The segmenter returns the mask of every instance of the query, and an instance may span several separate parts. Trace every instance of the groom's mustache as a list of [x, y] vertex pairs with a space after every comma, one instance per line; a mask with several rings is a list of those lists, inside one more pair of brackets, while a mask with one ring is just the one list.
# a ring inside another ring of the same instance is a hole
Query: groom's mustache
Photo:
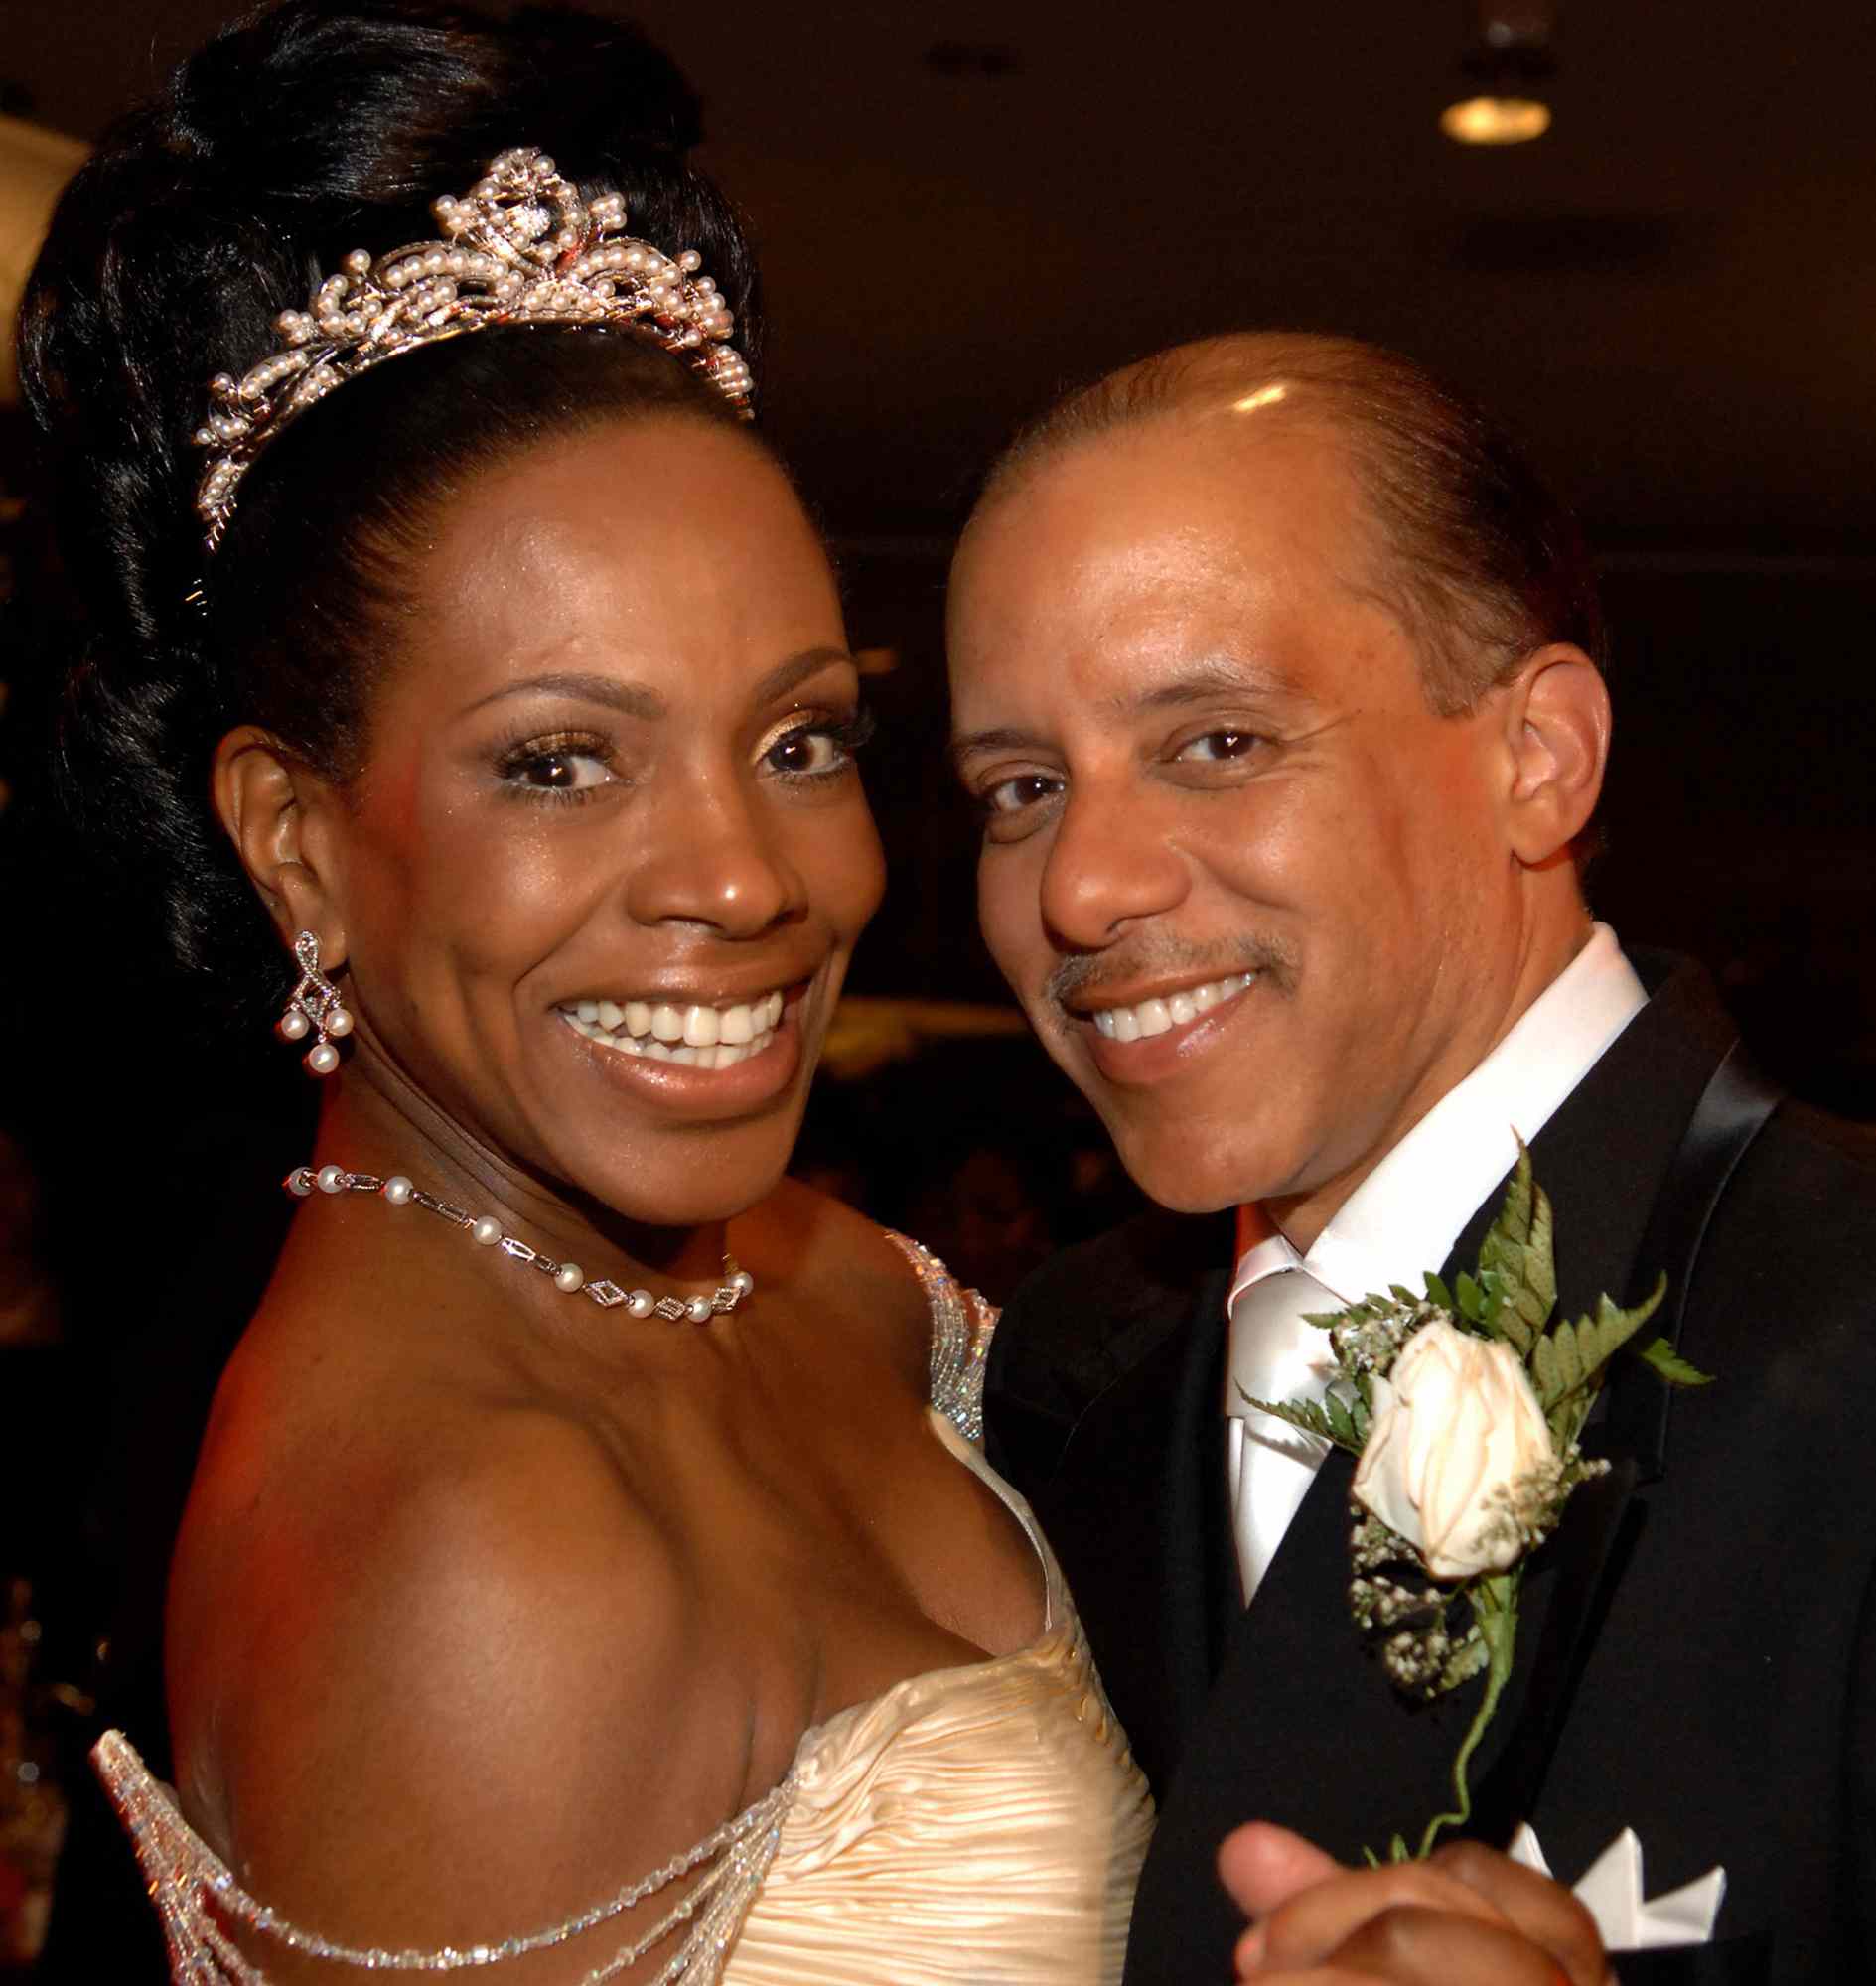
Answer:
[[1278, 992], [1288, 992], [1295, 983], [1296, 965], [1293, 950], [1275, 938], [1246, 933], [1216, 944], [1188, 945], [1162, 935], [1141, 938], [1115, 949], [1076, 954], [1062, 960], [1050, 973], [1043, 987], [1045, 997], [1059, 1009], [1078, 996], [1084, 1004], [1112, 988], [1136, 988], [1141, 981], [1193, 974], [1201, 981], [1249, 972], [1261, 974]]

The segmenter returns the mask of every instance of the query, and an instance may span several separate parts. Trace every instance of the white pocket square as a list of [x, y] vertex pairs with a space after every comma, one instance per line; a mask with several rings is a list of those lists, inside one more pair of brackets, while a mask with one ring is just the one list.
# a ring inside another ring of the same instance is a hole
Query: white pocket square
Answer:
[[[1593, 1915], [1606, 1950], [1613, 1953], [1709, 1942], [1727, 1883], [1723, 1867], [1715, 1866], [1703, 1876], [1664, 1896], [1644, 1902], [1642, 1844], [1633, 1830], [1623, 1828], [1574, 1887], [1574, 1894]], [[1509, 1850], [1512, 1859], [1547, 1877], [1552, 1874], [1534, 1831], [1527, 1823], [1519, 1826]]]

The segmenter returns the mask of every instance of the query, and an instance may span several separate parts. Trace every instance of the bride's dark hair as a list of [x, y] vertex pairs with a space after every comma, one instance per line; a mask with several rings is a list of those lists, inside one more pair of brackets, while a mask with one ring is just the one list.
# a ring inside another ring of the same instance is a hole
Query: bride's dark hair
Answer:
[[163, 922], [179, 959], [237, 986], [280, 955], [208, 804], [214, 743], [233, 724], [253, 722], [338, 780], [358, 768], [376, 659], [395, 649], [407, 566], [434, 506], [478, 471], [547, 436], [635, 412], [729, 420], [728, 406], [686, 366], [632, 332], [507, 329], [447, 341], [381, 365], [303, 417], [250, 471], [224, 542], [210, 562], [194, 500], [204, 457], [193, 445], [213, 372], [240, 373], [277, 346], [271, 322], [355, 247], [379, 251], [435, 234], [429, 201], [470, 188], [495, 153], [524, 143], [547, 150], [588, 195], [623, 193], [630, 232], [671, 251], [695, 246], [736, 317], [735, 344], [749, 357], [756, 335], [753, 262], [737, 218], [718, 189], [684, 162], [700, 135], [698, 101], [671, 63], [636, 30], [562, 7], [525, 8], [504, 19], [424, 0], [291, 0], [239, 22], [174, 71], [161, 92], [114, 127], [63, 197], [21, 309], [20, 355], [25, 400], [44, 440], [62, 546], [87, 629], [62, 726], [65, 783]]

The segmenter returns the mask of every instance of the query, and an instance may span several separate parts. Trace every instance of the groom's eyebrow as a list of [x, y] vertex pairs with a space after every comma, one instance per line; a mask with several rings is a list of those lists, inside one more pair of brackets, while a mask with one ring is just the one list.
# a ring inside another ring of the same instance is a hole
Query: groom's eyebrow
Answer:
[[[1297, 685], [1281, 671], [1267, 665], [1220, 655], [1182, 665], [1177, 674], [1132, 692], [1100, 700], [1092, 706], [1102, 721], [1119, 726], [1143, 716], [1156, 715], [1231, 697], [1247, 697], [1264, 702], [1295, 700], [1301, 693]], [[969, 757], [1000, 751], [1034, 751], [1046, 749], [1050, 742], [1044, 735], [1018, 727], [992, 727], [955, 736], [947, 751], [952, 770], [959, 770]]]

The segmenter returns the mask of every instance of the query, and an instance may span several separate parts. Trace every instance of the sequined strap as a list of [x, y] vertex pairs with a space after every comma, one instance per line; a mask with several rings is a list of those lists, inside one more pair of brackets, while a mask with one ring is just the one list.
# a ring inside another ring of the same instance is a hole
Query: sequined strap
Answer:
[[651, 1986], [716, 1986], [728, 1952], [775, 1857], [781, 1829], [797, 1789], [794, 1773], [754, 1805], [664, 1867], [563, 1922], [519, 1937], [433, 1950], [366, 1948], [345, 1945], [292, 1925], [248, 1894], [184, 1819], [169, 1789], [154, 1777], [122, 1734], [112, 1730], [97, 1741], [91, 1760], [131, 1838], [170, 1949], [173, 1979], [181, 1986], [266, 1986], [266, 1974], [244, 1957], [232, 1940], [229, 1926], [243, 1926], [307, 1956], [364, 1970], [442, 1972], [494, 1965], [567, 1942], [631, 1912], [694, 1871], [704, 1870], [657, 1921], [584, 1975], [582, 1986], [613, 1979], [689, 1925]]
[[926, 1293], [933, 1320], [930, 1365], [931, 1401], [972, 1445], [982, 1445], [984, 1362], [999, 1312], [974, 1290], [961, 1290], [941, 1261], [908, 1237], [886, 1229], [887, 1236], [906, 1256]]

